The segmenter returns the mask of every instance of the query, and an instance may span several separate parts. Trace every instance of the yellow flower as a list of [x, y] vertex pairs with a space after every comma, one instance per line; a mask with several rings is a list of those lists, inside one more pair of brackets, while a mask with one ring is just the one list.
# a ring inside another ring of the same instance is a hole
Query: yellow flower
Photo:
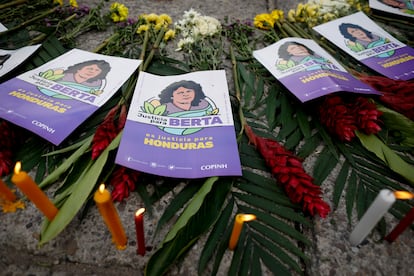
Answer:
[[154, 29], [158, 31], [159, 30], [163, 27], [164, 27], [164, 24], [160, 23], [158, 23], [154, 25]]
[[170, 16], [166, 14], [160, 14], [157, 19], [157, 24], [162, 24], [166, 27], [168, 27], [171, 23], [172, 25], [172, 20]]
[[25, 207], [24, 203], [21, 201], [19, 200], [14, 202], [6, 201], [0, 201], [0, 204], [2, 208], [3, 213], [17, 212], [15, 211], [18, 209], [24, 209]]
[[262, 13], [264, 14], [259, 14], [255, 16], [254, 21], [254, 26], [260, 29], [268, 30], [274, 27], [274, 22], [275, 22], [270, 14], [268, 14]]
[[288, 17], [287, 17], [290, 22], [294, 22], [296, 21], [295, 18], [295, 11], [294, 9], [290, 9], [288, 12]]
[[116, 2], [112, 4], [110, 8], [111, 15], [111, 19], [115, 22], [119, 22], [124, 21], [127, 19], [129, 11], [127, 7], [124, 5], [118, 2]]
[[137, 30], [137, 34], [140, 34], [148, 30], [149, 29], [149, 25], [145, 24], [141, 25], [140, 25]]
[[158, 17], [158, 15], [154, 13], [150, 13], [152, 14], [145, 14], [143, 15], [144, 19], [148, 22], [146, 23], [152, 23], [156, 24]]
[[309, 17], [313, 17], [316, 16], [318, 9], [318, 5], [314, 5], [306, 4], [305, 8], [306, 12]]
[[336, 15], [332, 13], [325, 13], [323, 16], [323, 22], [328, 22], [336, 18]]
[[58, 5], [63, 6], [63, 0], [53, 0], [53, 4], [60, 4]]
[[175, 31], [171, 29], [170, 29], [165, 33], [164, 37], [164, 41], [167, 41], [173, 39], [175, 36]]
[[71, 6], [77, 8], [78, 8], [78, 4], [76, 0], [69, 0], [70, 7]]
[[284, 17], [284, 12], [281, 10], [273, 10], [270, 14], [274, 21], [283, 21]]

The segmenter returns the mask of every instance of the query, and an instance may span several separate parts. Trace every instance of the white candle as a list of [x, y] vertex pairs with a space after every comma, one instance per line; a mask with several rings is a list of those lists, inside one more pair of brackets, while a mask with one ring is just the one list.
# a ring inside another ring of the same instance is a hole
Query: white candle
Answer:
[[391, 190], [384, 189], [380, 191], [380, 192], [352, 232], [350, 236], [350, 242], [353, 247], [361, 243], [371, 231], [379, 221], [387, 212], [391, 208], [396, 199], [394, 194]]

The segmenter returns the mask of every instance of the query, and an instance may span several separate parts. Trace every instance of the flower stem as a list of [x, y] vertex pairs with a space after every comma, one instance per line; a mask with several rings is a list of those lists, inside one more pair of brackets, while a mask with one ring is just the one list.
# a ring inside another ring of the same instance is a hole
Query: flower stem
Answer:
[[158, 50], [160, 44], [162, 39], [163, 39], [165, 33], [165, 29], [163, 26], [160, 30], [156, 40], [147, 58], [146, 59], [144, 64], [142, 68], [142, 71], [145, 71], [148, 67], [154, 55], [156, 50]]
[[3, 32], [0, 32], [0, 37], [4, 35], [9, 34], [27, 26], [55, 12], [59, 7], [60, 6], [57, 6], [45, 12], [26, 21], [21, 23], [20, 25], [13, 27]]
[[22, 4], [28, 1], [26, 0], [14, 0], [16, 1], [12, 1], [8, 3], [2, 4], [0, 6], [0, 10], [11, 7], [17, 5], [18, 5]]
[[[149, 39], [149, 32], [147, 29], [145, 32], [144, 39], [140, 55], [140, 60], [144, 60], [147, 47], [147, 46]], [[143, 71], [143, 66], [144, 66], [143, 62], [142, 62], [139, 67], [139, 71]]]
[[92, 51], [95, 53], [97, 53], [101, 51], [109, 42], [118, 38], [119, 37], [119, 33], [115, 33], [110, 36], [110, 37], [106, 39]]
[[241, 123], [241, 128], [238, 135], [237, 140], [241, 139], [241, 137], [244, 131], [245, 125], [247, 124], [242, 110], [241, 97], [241, 93], [238, 79], [237, 68], [237, 62], [234, 54], [234, 50], [232, 46], [230, 46], [230, 54], [232, 66], [233, 77], [235, 90], [236, 92], [236, 98], [238, 102], [238, 112]]

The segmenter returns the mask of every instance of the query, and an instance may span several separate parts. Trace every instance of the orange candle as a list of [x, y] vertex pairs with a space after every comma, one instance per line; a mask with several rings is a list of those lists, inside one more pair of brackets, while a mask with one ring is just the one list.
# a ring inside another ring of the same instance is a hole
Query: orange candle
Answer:
[[15, 194], [11, 191], [5, 183], [0, 179], [0, 198], [4, 198], [2, 199], [12, 202], [14, 202], [16, 198]]
[[94, 200], [104, 221], [112, 235], [112, 240], [118, 249], [125, 249], [127, 242], [127, 238], [118, 214], [114, 206], [112, 201], [110, 192], [106, 189], [104, 184], [101, 184], [97, 190], [94, 195]]
[[235, 218], [235, 220], [232, 232], [229, 243], [229, 248], [230, 250], [234, 250], [238, 242], [239, 237], [243, 226], [244, 222], [251, 221], [256, 219], [256, 216], [252, 214], [237, 214]]
[[135, 214], [135, 224], [136, 228], [137, 244], [137, 254], [144, 256], [146, 251], [145, 244], [144, 226], [144, 222], [143, 220], [144, 218], [145, 208], [140, 208]]
[[47, 196], [38, 186], [32, 179], [25, 171], [21, 171], [21, 163], [17, 162], [15, 166], [14, 173], [11, 180], [36, 206], [51, 222], [58, 212], [57, 208], [50, 200]]

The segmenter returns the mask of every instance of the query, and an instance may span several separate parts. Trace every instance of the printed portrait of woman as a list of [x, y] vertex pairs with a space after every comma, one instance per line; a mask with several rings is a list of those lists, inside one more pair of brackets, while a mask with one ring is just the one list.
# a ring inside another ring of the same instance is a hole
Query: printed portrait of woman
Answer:
[[[373, 33], [358, 25], [350, 23], [342, 23], [339, 27], [340, 32], [344, 37], [346, 46], [354, 52], [360, 52], [364, 50], [385, 44], [391, 41], [386, 38], [381, 37]], [[377, 57], [388, 57], [393, 55], [394, 51], [393, 50], [377, 55]]]
[[[278, 58], [276, 64], [277, 70], [283, 71], [301, 64], [306, 65], [305, 70], [307, 71], [311, 70], [326, 69], [332, 69], [332, 63], [327, 59], [318, 55], [312, 50], [300, 43], [292, 41], [290, 41], [283, 44], [279, 47], [278, 54]], [[330, 66], [327, 65], [330, 64]]]
[[[99, 95], [103, 93], [103, 90], [106, 84], [106, 77], [111, 69], [109, 63], [104, 60], [89, 60], [70, 66], [66, 70], [58, 69], [54, 70], [50, 69], [39, 74], [43, 77], [73, 88], [77, 90], [95, 95]], [[47, 95], [59, 98], [67, 98], [67, 96], [58, 94], [52, 91], [46, 92], [45, 89], [41, 89], [42, 93], [48, 93]]]
[[[153, 99], [144, 103], [144, 108], [145, 112], [163, 116], [182, 118], [200, 117], [210, 115], [214, 115], [218, 113], [218, 110], [212, 100], [206, 96], [200, 84], [190, 80], [180, 80], [182, 81], [175, 82], [169, 85], [161, 91], [159, 95], [158, 94], [159, 99]], [[166, 127], [162, 129], [166, 132], [178, 135], [186, 135], [194, 133], [202, 129], [203, 128], [170, 128]]]
[[378, 0], [378, 2], [382, 3], [391, 7], [399, 9], [402, 12], [409, 14], [414, 14], [414, 0]]

